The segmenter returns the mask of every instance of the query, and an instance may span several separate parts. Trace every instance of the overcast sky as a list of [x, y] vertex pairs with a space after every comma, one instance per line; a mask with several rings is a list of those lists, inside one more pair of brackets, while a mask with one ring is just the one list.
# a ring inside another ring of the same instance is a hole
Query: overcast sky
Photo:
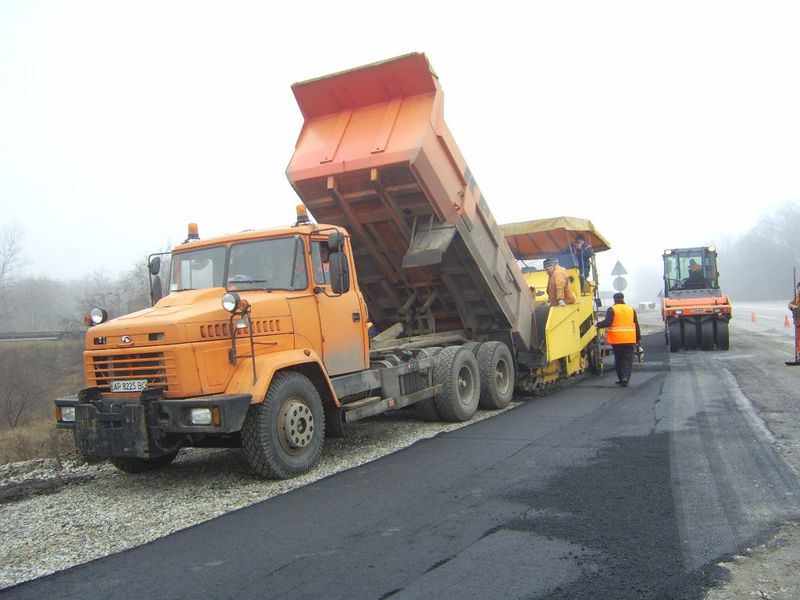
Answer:
[[338, 2], [60, 1], [0, 0], [0, 229], [16, 225], [24, 230], [25, 273], [68, 280], [101, 268], [114, 275], [130, 268], [139, 258], [185, 238], [187, 222], [198, 222], [202, 237], [245, 229], [292, 223], [297, 199], [284, 174], [303, 121], [290, 90], [291, 83], [415, 51], [426, 53], [445, 91], [445, 119], [499, 223], [563, 215], [589, 218], [614, 246], [600, 265], [605, 278], [617, 259], [631, 272], [651, 262], [658, 269], [663, 248], [713, 243], [722, 244], [783, 202], [800, 200], [800, 3], [760, 1], [501, 2]]

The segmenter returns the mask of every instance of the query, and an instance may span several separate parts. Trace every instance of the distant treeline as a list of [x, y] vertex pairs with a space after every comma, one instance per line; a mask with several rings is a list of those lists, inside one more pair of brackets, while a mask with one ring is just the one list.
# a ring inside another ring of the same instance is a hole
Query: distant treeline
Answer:
[[747, 233], [720, 247], [719, 267], [721, 278], [721, 287], [736, 301], [762, 301], [784, 299], [788, 302], [793, 292], [793, 268], [797, 268], [800, 275], [800, 200], [785, 203], [773, 214], [761, 218]]
[[149, 306], [149, 282], [146, 261], [144, 257], [140, 265], [136, 265], [126, 272], [113, 276], [98, 271], [79, 280], [63, 281], [43, 277], [11, 279], [4, 285], [0, 294], [0, 332], [75, 331], [85, 330], [83, 318], [93, 306], [98, 306], [108, 309], [110, 316], [120, 316]]

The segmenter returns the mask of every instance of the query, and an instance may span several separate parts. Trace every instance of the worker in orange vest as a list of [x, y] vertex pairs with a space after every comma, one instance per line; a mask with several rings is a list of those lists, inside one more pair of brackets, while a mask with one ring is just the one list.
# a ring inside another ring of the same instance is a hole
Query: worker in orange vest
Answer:
[[606, 341], [612, 345], [615, 359], [615, 367], [618, 379], [616, 383], [624, 387], [628, 385], [631, 375], [634, 354], [641, 340], [641, 334], [636, 311], [630, 306], [625, 303], [623, 294], [619, 292], [613, 295], [614, 305], [608, 308], [605, 319], [597, 324], [597, 328], [607, 328]]
[[789, 303], [788, 308], [792, 312], [795, 329], [795, 343], [796, 347], [795, 352], [795, 362], [800, 361], [800, 283], [796, 283], [795, 298]]

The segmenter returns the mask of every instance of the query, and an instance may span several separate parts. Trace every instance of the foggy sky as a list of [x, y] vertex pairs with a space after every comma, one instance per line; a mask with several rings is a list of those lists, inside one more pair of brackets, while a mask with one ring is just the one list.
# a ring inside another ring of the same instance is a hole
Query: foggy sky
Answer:
[[565, 215], [589, 218], [615, 248], [600, 258], [600, 274], [610, 284], [610, 271], [618, 259], [629, 272], [660, 267], [661, 251], [668, 247], [723, 244], [782, 202], [800, 198], [800, 78], [800, 37], [796, 35], [800, 6], [792, 2], [517, 2], [464, 3], [457, 8], [413, 0], [394, 5], [352, 1], [295, 3], [287, 7], [265, 2], [149, 2], [0, 0], [0, 227], [23, 227], [27, 274], [67, 279], [100, 269], [116, 275], [147, 254], [183, 240], [188, 222], [198, 222], [202, 237], [293, 222], [297, 199], [284, 174], [303, 121], [289, 88], [292, 83], [414, 51], [426, 52], [445, 92], [445, 119], [499, 223]]

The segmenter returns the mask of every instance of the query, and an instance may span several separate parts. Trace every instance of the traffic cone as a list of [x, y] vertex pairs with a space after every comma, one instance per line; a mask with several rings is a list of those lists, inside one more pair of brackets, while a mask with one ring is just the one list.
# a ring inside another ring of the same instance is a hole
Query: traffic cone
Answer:
[[786, 317], [785, 315], [784, 328], [789, 328], [791, 327], [790, 322], [787, 315]]
[[751, 322], [756, 323], [756, 316], [754, 312], [752, 312], [751, 315]]

